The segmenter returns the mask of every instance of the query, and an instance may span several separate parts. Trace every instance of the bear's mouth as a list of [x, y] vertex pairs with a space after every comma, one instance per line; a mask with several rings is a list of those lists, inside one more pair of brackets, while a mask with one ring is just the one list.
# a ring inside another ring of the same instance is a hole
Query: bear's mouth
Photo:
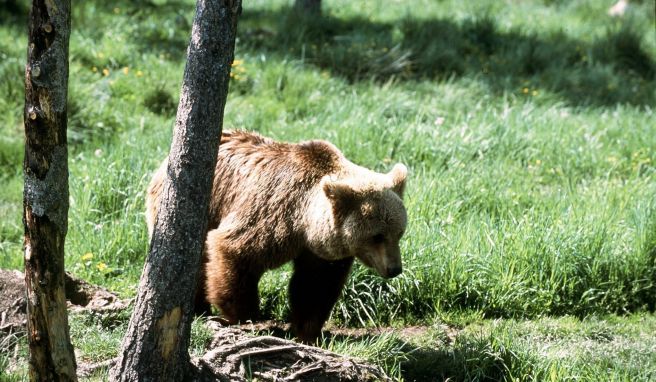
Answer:
[[401, 274], [402, 272], [402, 268], [400, 265], [398, 266], [389, 267], [386, 269], [387, 275], [383, 277], [390, 279], [395, 277]]
[[357, 257], [364, 265], [376, 271], [378, 275], [386, 279], [390, 279], [395, 277], [402, 273], [402, 267], [400, 263], [398, 265], [388, 264], [381, 256], [377, 257], [373, 257], [366, 253]]

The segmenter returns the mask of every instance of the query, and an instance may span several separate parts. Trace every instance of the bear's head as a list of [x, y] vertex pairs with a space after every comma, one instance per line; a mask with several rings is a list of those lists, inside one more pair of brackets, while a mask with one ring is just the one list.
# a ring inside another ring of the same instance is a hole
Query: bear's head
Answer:
[[380, 174], [369, 171], [358, 176], [335, 180], [324, 178], [321, 183], [322, 190], [332, 206], [333, 223], [338, 235], [333, 236], [339, 249], [344, 257], [350, 256], [358, 258], [362, 263], [371, 268], [384, 278], [393, 278], [402, 272], [402, 265], [399, 242], [406, 229], [407, 215], [402, 199], [406, 178], [407, 170], [404, 165], [397, 163], [389, 174]]

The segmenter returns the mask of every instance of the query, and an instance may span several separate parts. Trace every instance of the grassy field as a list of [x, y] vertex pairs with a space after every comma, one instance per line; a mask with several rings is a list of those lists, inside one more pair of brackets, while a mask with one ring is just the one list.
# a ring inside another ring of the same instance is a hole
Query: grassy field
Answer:
[[[616, 20], [605, 13], [611, 1], [583, 0], [470, 1], [325, 0], [323, 18], [309, 20], [293, 14], [289, 1], [245, 1], [224, 127], [253, 130], [284, 141], [323, 138], [333, 142], [354, 162], [383, 172], [400, 160], [410, 169], [406, 201], [410, 223], [402, 245], [405, 269], [400, 277], [386, 282], [358, 264], [330, 321], [334, 327], [393, 329], [327, 338], [322, 346], [382, 364], [396, 379], [411, 381], [453, 380], [656, 381], [656, 109], [656, 33], [653, 1], [636, 2], [625, 16]], [[194, 7], [192, 0], [88, 1], [74, 4], [70, 51], [69, 154], [71, 199], [66, 264], [74, 274], [131, 298], [135, 292], [147, 248], [143, 198], [148, 179], [168, 152]], [[26, 34], [26, 7], [21, 0], [0, 3], [0, 268], [22, 268], [22, 117]], [[73, 341], [83, 359], [102, 360], [115, 355], [128, 314], [107, 320], [78, 314], [71, 318]], [[290, 268], [268, 273], [260, 285], [266, 318], [286, 320], [286, 290]], [[24, 380], [25, 363], [6, 373], [12, 339], [0, 344], [0, 380]], [[207, 332], [195, 324], [194, 347], [200, 353]]]

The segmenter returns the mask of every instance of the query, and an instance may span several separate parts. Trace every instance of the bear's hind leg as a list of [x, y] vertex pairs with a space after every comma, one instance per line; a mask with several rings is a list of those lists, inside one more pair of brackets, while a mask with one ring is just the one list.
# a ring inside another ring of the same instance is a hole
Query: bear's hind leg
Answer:
[[250, 262], [248, 258], [242, 258], [238, 248], [230, 242], [220, 230], [209, 231], [206, 245], [207, 251], [207, 262], [205, 266], [205, 287], [207, 301], [220, 309], [225, 319], [232, 324], [258, 319], [259, 314], [259, 301], [258, 284], [263, 272], [260, 267]]
[[328, 318], [334, 305], [339, 297], [344, 284], [347, 278], [354, 258], [349, 258], [333, 261], [328, 261], [320, 258], [310, 252], [304, 252], [294, 260], [294, 272], [289, 285], [289, 296], [291, 308], [291, 321], [292, 329], [298, 339], [305, 343], [313, 343], [320, 336], [323, 325]]

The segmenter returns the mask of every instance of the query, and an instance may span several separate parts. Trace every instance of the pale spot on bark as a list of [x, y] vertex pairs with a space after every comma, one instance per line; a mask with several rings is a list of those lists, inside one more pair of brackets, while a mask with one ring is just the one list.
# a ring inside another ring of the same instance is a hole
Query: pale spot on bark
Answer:
[[178, 328], [180, 323], [181, 313], [181, 307], [176, 307], [164, 314], [162, 318], [157, 321], [157, 330], [159, 339], [158, 343], [163, 359], [168, 360], [178, 340]]
[[53, 120], [55, 119], [55, 115], [53, 115], [52, 111], [50, 106], [52, 101], [51, 100], [48, 92], [43, 92], [39, 93], [39, 105], [47, 120]]
[[62, 284], [49, 282], [52, 276], [48, 270], [43, 277], [48, 283], [48, 288], [51, 288], [54, 300], [42, 299], [43, 303], [42, 305], [45, 318], [50, 324], [48, 328], [49, 335], [48, 337], [51, 342], [50, 346], [55, 350], [52, 353], [52, 358], [58, 375], [70, 375], [70, 371], [75, 371], [75, 359], [70, 357], [71, 351], [69, 339], [69, 330], [66, 303], [65, 291]]
[[58, 13], [59, 10], [55, 2], [51, 0], [45, 0], [46, 5], [48, 10], [48, 13], [51, 15]]
[[25, 256], [25, 261], [29, 261], [31, 259], [32, 247], [30, 242], [29, 241], [29, 237], [26, 236], [25, 239], [25, 253], [24, 258]]

